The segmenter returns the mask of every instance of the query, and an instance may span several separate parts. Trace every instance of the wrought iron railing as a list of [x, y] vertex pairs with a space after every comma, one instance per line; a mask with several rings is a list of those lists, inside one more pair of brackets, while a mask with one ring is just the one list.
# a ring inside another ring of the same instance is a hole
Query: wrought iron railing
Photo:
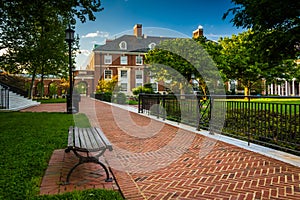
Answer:
[[148, 94], [140, 94], [138, 111], [143, 114], [143, 112], [163, 118], [194, 126], [197, 130], [204, 129], [208, 130], [212, 133], [219, 133], [248, 141], [249, 145], [252, 142], [294, 153], [300, 155], [300, 97], [278, 97], [270, 96], [266, 97], [254, 96], [243, 96], [239, 95], [233, 96], [227, 96], [215, 95], [207, 96], [185, 95], [170, 95]]
[[3, 84], [0, 84], [0, 109], [9, 109], [9, 87]]

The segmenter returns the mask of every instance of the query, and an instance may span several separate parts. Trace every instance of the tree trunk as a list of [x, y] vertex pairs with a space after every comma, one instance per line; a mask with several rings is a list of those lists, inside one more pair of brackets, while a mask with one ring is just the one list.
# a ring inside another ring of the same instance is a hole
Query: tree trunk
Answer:
[[32, 78], [30, 86], [30, 99], [33, 99], [33, 92], [34, 94], [33, 88], [36, 74], [36, 70], [38, 69], [35, 68], [32, 74]]

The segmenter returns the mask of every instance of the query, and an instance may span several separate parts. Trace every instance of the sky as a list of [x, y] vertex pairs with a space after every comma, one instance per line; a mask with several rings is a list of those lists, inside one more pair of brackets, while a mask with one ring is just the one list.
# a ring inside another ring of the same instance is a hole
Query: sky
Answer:
[[236, 35], [244, 30], [243, 29], [234, 27], [229, 18], [222, 21], [222, 16], [226, 11], [234, 6], [230, 0], [101, 0], [102, 6], [104, 10], [95, 14], [97, 20], [83, 23], [77, 21], [75, 32], [80, 38], [80, 50], [76, 58], [76, 69], [84, 69], [88, 63], [88, 59], [95, 44], [104, 44], [106, 39], [113, 39], [125, 34], [133, 35], [133, 28], [135, 24], [142, 24], [144, 34], [151, 36], [192, 37], [192, 32], [197, 29], [200, 24], [203, 28], [204, 36], [211, 40], [217, 40], [221, 37], [230, 37], [234, 34]]

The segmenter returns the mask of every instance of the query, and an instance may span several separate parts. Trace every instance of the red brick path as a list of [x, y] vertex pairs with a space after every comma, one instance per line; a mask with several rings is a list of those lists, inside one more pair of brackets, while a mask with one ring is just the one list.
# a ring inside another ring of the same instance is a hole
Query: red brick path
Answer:
[[[42, 181], [40, 188], [40, 194], [56, 194], [73, 191], [74, 190], [80, 190], [96, 188], [98, 189], [102, 188], [114, 190], [119, 190], [115, 182], [105, 182], [106, 175], [102, 167], [98, 165], [91, 163], [82, 164], [75, 169], [71, 175], [70, 180], [70, 184], [65, 184], [66, 178], [69, 171], [78, 161], [78, 159], [72, 152], [68, 153], [64, 153], [64, 149], [60, 149], [54, 151], [50, 160], [49, 164]], [[111, 178], [113, 176], [110, 174]]]
[[252, 199], [300, 199], [300, 168], [285, 163], [226, 143], [207, 138], [203, 136], [152, 120], [146, 117], [119, 109], [98, 101], [94, 101], [83, 97], [80, 107], [80, 111], [86, 113], [93, 125], [101, 127], [110, 141], [113, 143], [114, 151], [106, 153], [105, 157], [109, 164], [121, 190], [126, 199]]

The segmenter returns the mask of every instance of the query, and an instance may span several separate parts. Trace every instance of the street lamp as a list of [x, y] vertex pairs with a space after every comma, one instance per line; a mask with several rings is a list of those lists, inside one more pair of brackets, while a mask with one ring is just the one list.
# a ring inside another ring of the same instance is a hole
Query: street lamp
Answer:
[[71, 49], [71, 45], [74, 41], [74, 33], [75, 31], [71, 29], [70, 24], [68, 28], [68, 29], [65, 30], [65, 34], [66, 34], [65, 40], [68, 44], [69, 48], [69, 94], [67, 96], [67, 112], [68, 114], [72, 114], [73, 112], [72, 101], [73, 85], [72, 70], [72, 66]]

